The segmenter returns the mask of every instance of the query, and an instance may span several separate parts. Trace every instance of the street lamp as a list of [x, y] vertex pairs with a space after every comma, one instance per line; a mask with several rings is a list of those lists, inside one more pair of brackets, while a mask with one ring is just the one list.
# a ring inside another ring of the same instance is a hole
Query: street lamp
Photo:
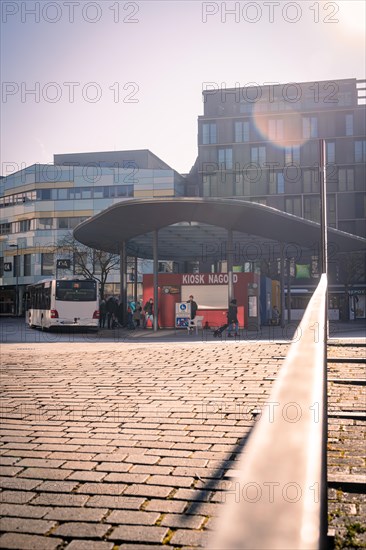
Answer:
[[[16, 290], [15, 311], [15, 316], [19, 315], [18, 314], [19, 304], [19, 294], [18, 290], [19, 290], [18, 286], [19, 268], [19, 257], [18, 252], [19, 248], [18, 244], [10, 244], [9, 247], [12, 248], [16, 248], [16, 256], [17, 260], [16, 271]], [[13, 268], [13, 272], [14, 274], [15, 262], [15, 256], [14, 258]]]

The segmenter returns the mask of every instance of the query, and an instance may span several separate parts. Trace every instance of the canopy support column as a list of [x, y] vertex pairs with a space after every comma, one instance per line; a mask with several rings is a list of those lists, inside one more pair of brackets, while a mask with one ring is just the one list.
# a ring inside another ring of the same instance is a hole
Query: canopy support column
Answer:
[[288, 323], [291, 323], [291, 260], [289, 257], [287, 260], [287, 311], [287, 315]]
[[138, 284], [138, 259], [136, 255], [134, 258], [134, 278], [133, 285], [134, 290], [133, 292], [134, 296], [134, 300], [135, 304], [137, 302]]
[[122, 305], [122, 315], [123, 325], [125, 325], [127, 321], [127, 262], [126, 241], [122, 241], [120, 249], [120, 302]]
[[154, 230], [153, 233], [153, 276], [154, 306], [153, 325], [153, 329], [155, 333], [158, 329], [158, 313], [159, 309], [158, 298], [158, 230]]

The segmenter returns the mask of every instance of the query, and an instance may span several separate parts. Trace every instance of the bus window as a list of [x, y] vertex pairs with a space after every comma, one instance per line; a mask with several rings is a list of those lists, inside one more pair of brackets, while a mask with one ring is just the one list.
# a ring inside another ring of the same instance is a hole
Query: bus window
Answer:
[[56, 294], [55, 296], [56, 300], [65, 301], [96, 301], [96, 285], [95, 281], [69, 281], [56, 281]]

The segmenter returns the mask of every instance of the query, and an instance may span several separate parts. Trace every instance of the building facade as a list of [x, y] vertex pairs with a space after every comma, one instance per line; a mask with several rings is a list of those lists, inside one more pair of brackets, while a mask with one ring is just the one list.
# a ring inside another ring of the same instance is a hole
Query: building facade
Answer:
[[211, 88], [203, 92], [204, 114], [198, 118], [198, 161], [196, 165], [196, 181], [198, 185], [198, 194], [210, 197], [244, 197], [248, 200], [258, 202], [304, 218], [319, 222], [319, 185], [320, 139], [326, 139], [328, 222], [329, 226], [360, 236], [365, 236], [366, 204], [365, 192], [366, 132], [366, 109], [361, 97], [365, 88], [365, 81], [343, 80], [286, 84], [226, 89]]
[[[345, 79], [341, 80], [241, 87], [226, 89], [210, 84], [203, 93], [204, 114], [198, 118], [198, 158], [188, 178], [191, 193], [206, 197], [238, 197], [263, 204], [316, 222], [320, 222], [320, 188], [321, 140], [325, 140], [327, 193], [327, 221], [329, 226], [364, 238], [366, 231], [366, 195], [365, 191], [366, 171], [366, 128], [365, 81]], [[340, 312], [340, 318], [366, 318], [365, 291], [365, 264], [362, 255], [342, 256], [329, 244], [329, 260], [330, 306]], [[293, 289], [290, 308], [302, 311], [319, 279], [318, 254], [315, 249], [313, 254], [299, 266], [293, 258], [288, 259], [288, 279]], [[263, 263], [252, 264], [243, 260], [237, 270], [263, 270]], [[276, 277], [277, 267], [271, 265], [272, 276]], [[352, 305], [356, 296], [358, 307]]]
[[[63, 240], [82, 221], [119, 201], [135, 197], [161, 197], [180, 196], [184, 194], [185, 179], [148, 150], [130, 151], [54, 155], [54, 163], [50, 165], [37, 164], [0, 179], [0, 314], [14, 314], [18, 299], [18, 313], [22, 313], [24, 292], [26, 286], [56, 273], [57, 260], [65, 254], [55, 252], [55, 246]], [[108, 292], [117, 294], [119, 286], [119, 275], [117, 267], [109, 278]], [[62, 270], [58, 275], [69, 275], [76, 269], [71, 260], [71, 270]]]

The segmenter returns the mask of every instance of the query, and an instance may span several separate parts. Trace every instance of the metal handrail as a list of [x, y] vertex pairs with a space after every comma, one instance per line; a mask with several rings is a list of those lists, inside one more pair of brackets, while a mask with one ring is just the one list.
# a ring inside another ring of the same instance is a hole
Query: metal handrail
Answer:
[[327, 489], [326, 466], [327, 420], [326, 361], [327, 326], [326, 305], [327, 277], [324, 273], [310, 301], [299, 326], [296, 339], [292, 343], [269, 398], [241, 456], [238, 468], [238, 477], [232, 478], [223, 494], [227, 500], [210, 548], [228, 549], [233, 548], [269, 550], [295, 550], [322, 549], [327, 547]]

